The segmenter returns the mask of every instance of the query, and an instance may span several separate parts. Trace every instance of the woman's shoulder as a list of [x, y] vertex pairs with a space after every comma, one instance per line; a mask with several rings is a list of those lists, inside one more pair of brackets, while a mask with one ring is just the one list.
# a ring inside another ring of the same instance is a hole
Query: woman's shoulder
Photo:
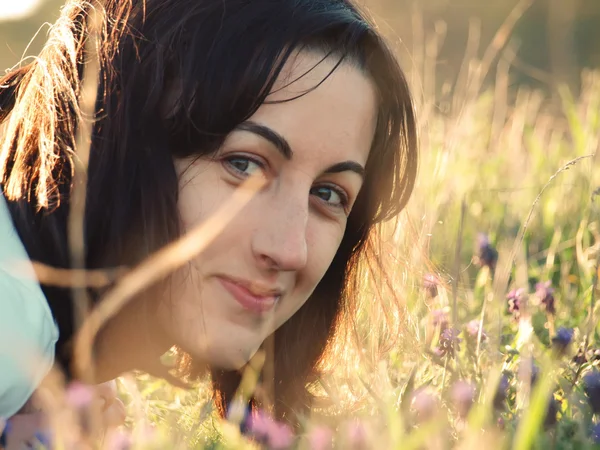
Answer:
[[54, 361], [55, 345], [58, 339], [58, 331], [45, 297], [37, 280], [31, 264], [10, 219], [4, 198], [0, 193], [0, 417], [9, 417], [21, 408], [48, 372]]
[[16, 413], [26, 402], [48, 372], [54, 362], [55, 345], [58, 338], [58, 331], [50, 313], [44, 307], [45, 300], [36, 297], [32, 291], [4, 271], [0, 271], [0, 417], [9, 417]]

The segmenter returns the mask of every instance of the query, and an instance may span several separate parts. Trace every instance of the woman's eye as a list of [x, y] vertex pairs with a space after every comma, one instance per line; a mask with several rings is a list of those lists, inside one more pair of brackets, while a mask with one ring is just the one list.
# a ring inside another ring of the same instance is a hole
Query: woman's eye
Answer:
[[225, 164], [232, 170], [244, 176], [249, 176], [253, 174], [258, 170], [264, 170], [264, 164], [251, 158], [240, 156], [235, 156], [224, 159]]
[[316, 187], [311, 190], [311, 194], [317, 197], [323, 201], [335, 207], [341, 208], [345, 208], [348, 204], [348, 200], [346, 194], [339, 189], [331, 187], [325, 186], [319, 186], [321, 187]]

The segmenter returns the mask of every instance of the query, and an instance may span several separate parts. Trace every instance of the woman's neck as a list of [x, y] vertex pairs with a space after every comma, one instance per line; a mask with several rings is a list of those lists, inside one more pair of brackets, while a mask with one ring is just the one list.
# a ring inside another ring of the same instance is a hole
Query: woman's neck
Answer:
[[140, 370], [159, 377], [168, 377], [169, 368], [164, 366], [161, 362], [161, 356], [172, 347], [172, 343], [156, 322], [155, 317], [146, 301], [130, 301], [120, 312], [103, 327], [96, 340], [95, 351], [95, 379], [97, 383], [113, 379], [126, 372], [134, 370]]

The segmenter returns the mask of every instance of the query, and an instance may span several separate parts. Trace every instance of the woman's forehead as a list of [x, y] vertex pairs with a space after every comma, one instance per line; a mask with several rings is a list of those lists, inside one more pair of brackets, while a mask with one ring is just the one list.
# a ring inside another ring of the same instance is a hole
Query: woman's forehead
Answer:
[[[264, 104], [260, 106], [251, 119], [271, 128], [288, 140], [292, 149], [300, 150], [307, 156], [315, 156], [328, 155], [334, 159], [352, 159], [364, 166], [373, 140], [377, 117], [377, 109], [375, 88], [371, 80], [358, 69], [349, 64], [343, 63], [336, 68], [337, 60], [331, 59], [323, 61], [320, 55], [309, 54], [290, 61]], [[314, 71], [306, 73], [312, 67]]]
[[[322, 164], [350, 159], [365, 167], [368, 158], [376, 129], [378, 102], [375, 85], [370, 76], [351, 61], [341, 60], [341, 56], [310, 50], [294, 52], [284, 64], [263, 104], [254, 113], [250, 119], [272, 129], [289, 142], [289, 146], [300, 156], [308, 158], [318, 158]], [[181, 114], [187, 101], [181, 81], [176, 80], [168, 84], [160, 107], [162, 118], [169, 119], [175, 116], [190, 118], [193, 114]], [[228, 142], [239, 141], [234, 134], [228, 137]], [[205, 129], [204, 124], [195, 124], [201, 129]]]
[[[334, 53], [327, 53], [317, 50], [294, 50], [287, 59], [273, 85], [265, 101], [270, 102], [277, 102], [289, 100], [316, 88], [326, 80], [334, 71], [345, 70], [352, 70], [362, 73], [362, 69], [349, 58], [342, 59], [341, 55]], [[168, 119], [175, 115], [182, 106], [183, 98], [191, 93], [185, 91], [184, 82], [181, 77], [173, 77], [167, 81], [159, 106], [161, 117]]]
[[297, 50], [292, 53], [283, 66], [281, 71], [276, 79], [265, 102], [271, 102], [284, 101], [315, 89], [329, 78], [334, 71], [353, 71], [357, 73], [362, 73], [358, 66], [347, 58], [342, 59], [342, 56], [336, 53], [327, 53], [317, 50]]

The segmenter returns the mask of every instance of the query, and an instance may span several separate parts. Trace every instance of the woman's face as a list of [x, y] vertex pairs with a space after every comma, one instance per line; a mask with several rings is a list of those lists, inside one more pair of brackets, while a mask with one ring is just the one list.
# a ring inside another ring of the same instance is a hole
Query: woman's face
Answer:
[[[232, 369], [241, 367], [254, 354], [266, 337], [290, 318], [307, 300], [329, 267], [343, 237], [348, 215], [363, 184], [362, 173], [368, 157], [376, 124], [376, 99], [372, 81], [353, 65], [344, 63], [314, 91], [289, 102], [262, 105], [252, 117], [231, 133], [217, 153], [200, 159], [178, 160], [176, 166], [180, 181], [179, 207], [184, 230], [189, 230], [207, 219], [230, 198], [236, 188], [251, 174], [262, 171], [270, 181], [222, 231], [207, 249], [173, 278], [169, 299], [161, 305], [160, 320], [175, 343], [195, 357], [214, 367]], [[337, 60], [329, 57], [306, 75], [302, 76], [322, 58], [322, 54], [303, 52], [288, 61], [267, 102], [288, 99], [315, 87], [333, 68]]]

